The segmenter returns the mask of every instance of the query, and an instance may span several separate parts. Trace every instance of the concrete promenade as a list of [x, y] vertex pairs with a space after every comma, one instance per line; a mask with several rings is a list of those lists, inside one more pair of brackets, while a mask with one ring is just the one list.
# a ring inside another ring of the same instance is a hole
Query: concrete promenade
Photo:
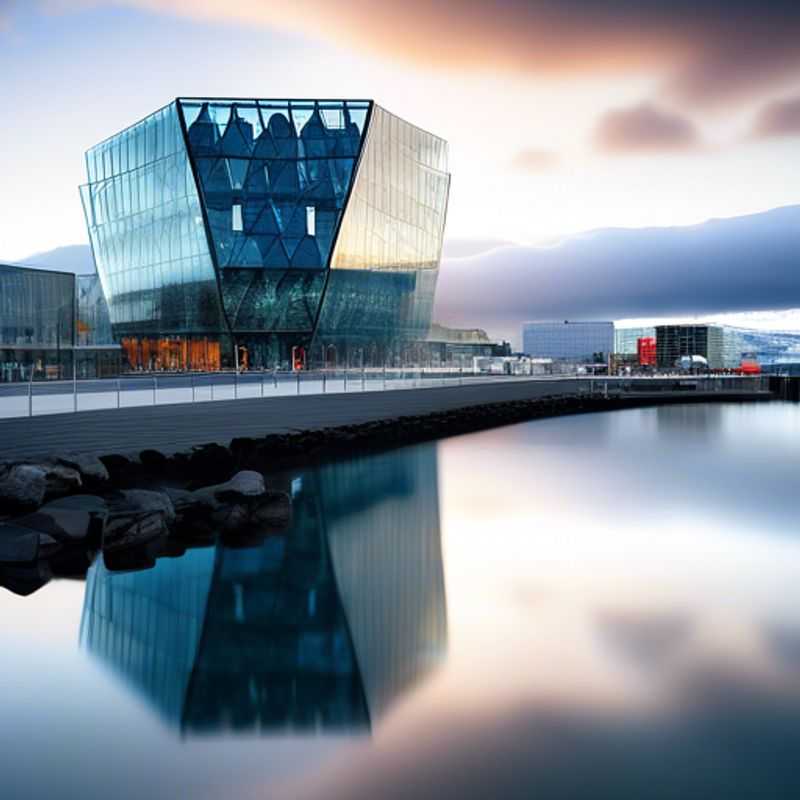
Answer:
[[233, 437], [252, 437], [362, 423], [508, 401], [583, 394], [629, 395], [633, 400], [662, 399], [715, 400], [767, 397], [761, 382], [742, 379], [714, 381], [710, 392], [708, 382], [684, 382], [679, 391], [677, 379], [644, 379], [649, 382], [581, 378], [547, 379], [508, 378], [486, 383], [340, 394], [334, 393], [171, 404], [108, 409], [0, 420], [0, 458], [19, 459], [74, 452], [98, 455], [136, 452], [149, 447], [169, 454], [209, 442], [228, 443]]

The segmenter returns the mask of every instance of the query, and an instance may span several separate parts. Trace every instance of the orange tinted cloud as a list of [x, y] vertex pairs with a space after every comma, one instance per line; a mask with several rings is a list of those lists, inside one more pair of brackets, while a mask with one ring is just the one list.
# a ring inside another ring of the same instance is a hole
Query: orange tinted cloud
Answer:
[[516, 170], [531, 173], [540, 173], [553, 171], [559, 166], [560, 160], [557, 154], [551, 151], [535, 149], [526, 149], [517, 153], [512, 162], [512, 168]]
[[601, 117], [595, 132], [594, 141], [596, 149], [602, 152], [613, 154], [642, 153], [685, 151], [699, 148], [701, 144], [696, 128], [690, 121], [676, 114], [665, 112], [645, 103], [629, 109], [620, 109], [609, 111]]
[[663, 92], [675, 101], [692, 106], [728, 105], [800, 75], [800, 3], [777, 0], [675, 0], [656, 3], [630, 0], [407, 0], [401, 4], [374, 0], [236, 0], [106, 0], [115, 3], [202, 18], [245, 22], [304, 32], [312, 36], [369, 51], [385, 58], [402, 58], [424, 66], [449, 69], [473, 69], [540, 75], [570, 75], [628, 73], [660, 75]]

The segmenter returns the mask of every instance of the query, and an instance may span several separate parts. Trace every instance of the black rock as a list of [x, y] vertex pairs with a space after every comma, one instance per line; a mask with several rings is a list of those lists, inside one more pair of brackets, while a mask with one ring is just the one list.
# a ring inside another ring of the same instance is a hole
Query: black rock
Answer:
[[98, 457], [80, 454], [66, 454], [57, 458], [56, 461], [62, 465], [69, 467], [78, 471], [84, 484], [90, 486], [104, 486], [109, 480], [109, 473], [104, 463]]
[[35, 561], [39, 554], [39, 537], [38, 533], [18, 524], [9, 522], [0, 524], [0, 563], [23, 563]]
[[158, 472], [162, 472], [168, 467], [169, 461], [168, 457], [159, 451], [154, 449], [145, 449], [139, 453], [139, 459], [143, 467], [150, 471]]
[[194, 449], [190, 456], [189, 463], [189, 471], [191, 476], [197, 480], [210, 481], [224, 481], [231, 477], [235, 469], [234, 457], [228, 449], [218, 444], [210, 443]]
[[117, 482], [125, 479], [130, 476], [132, 467], [132, 462], [125, 456], [118, 454], [102, 455], [99, 460], [103, 463], [107, 470], [112, 481]]

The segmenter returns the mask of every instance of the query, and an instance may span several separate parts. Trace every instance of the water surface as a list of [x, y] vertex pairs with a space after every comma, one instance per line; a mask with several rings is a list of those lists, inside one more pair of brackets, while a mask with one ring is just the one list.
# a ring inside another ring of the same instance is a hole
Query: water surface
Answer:
[[777, 404], [677, 406], [542, 420], [334, 464], [286, 476], [295, 500], [292, 528], [241, 548], [203, 547], [140, 572], [111, 572], [98, 560], [85, 581], [54, 581], [26, 599], [0, 589], [0, 756], [4, 798], [114, 798], [634, 797], [800, 797], [800, 776], [795, 766], [800, 715], [800, 549], [797, 520], [800, 467], [800, 406]]

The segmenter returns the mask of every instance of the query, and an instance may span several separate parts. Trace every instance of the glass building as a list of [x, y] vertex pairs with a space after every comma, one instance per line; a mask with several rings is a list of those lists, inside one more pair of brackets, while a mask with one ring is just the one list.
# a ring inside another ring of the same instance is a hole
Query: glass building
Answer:
[[676, 325], [656, 325], [657, 366], [661, 369], [673, 369], [682, 357], [698, 355], [706, 359], [711, 369], [722, 369], [726, 367], [724, 356], [725, 350], [723, 328], [717, 325], [697, 324], [680, 324]]
[[562, 322], [529, 322], [523, 324], [523, 351], [527, 356], [582, 363], [604, 362], [614, 350], [614, 322], [594, 321], [578, 322], [564, 321]]
[[75, 274], [0, 264], [0, 381], [4, 382], [37, 379], [57, 379], [72, 376], [72, 353], [75, 335]]
[[120, 368], [120, 347], [113, 343], [107, 307], [96, 275], [78, 276], [72, 273], [13, 265], [0, 264], [0, 382], [73, 379], [73, 364], [79, 378], [117, 376]]
[[638, 343], [639, 339], [655, 338], [656, 332], [654, 326], [641, 326], [637, 327], [621, 328], [615, 326], [614, 339], [614, 350], [615, 354], [628, 355], [638, 354]]
[[81, 188], [85, 216], [115, 338], [121, 342], [133, 369], [215, 369], [232, 366], [257, 368], [338, 362], [385, 363], [404, 343], [425, 338], [430, 323], [445, 220], [449, 185], [446, 143], [365, 100], [281, 100], [181, 98], [86, 152], [88, 183]]

